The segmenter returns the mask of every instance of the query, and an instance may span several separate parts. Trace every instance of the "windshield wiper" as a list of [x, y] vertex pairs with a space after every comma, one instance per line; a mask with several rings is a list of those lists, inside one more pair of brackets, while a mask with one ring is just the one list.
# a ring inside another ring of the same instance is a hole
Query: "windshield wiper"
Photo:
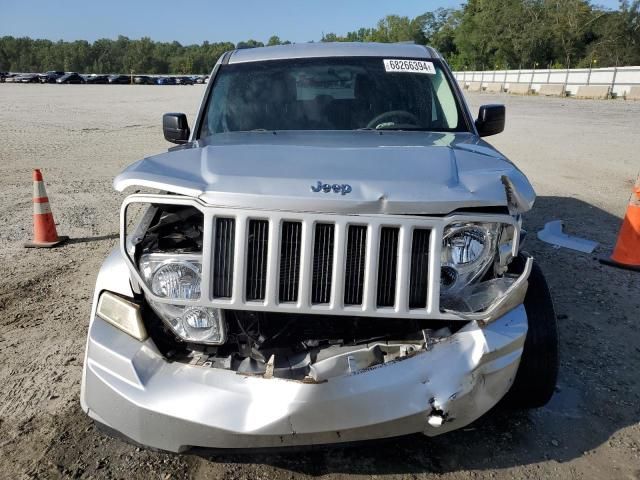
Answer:
[[401, 126], [397, 127], [382, 127], [376, 130], [381, 131], [434, 131], [436, 130], [424, 127], [422, 127]]

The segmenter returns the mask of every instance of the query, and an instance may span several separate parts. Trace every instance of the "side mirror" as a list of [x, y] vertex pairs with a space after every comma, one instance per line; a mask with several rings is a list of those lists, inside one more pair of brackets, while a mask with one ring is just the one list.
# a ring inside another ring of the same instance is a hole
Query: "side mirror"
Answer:
[[164, 138], [168, 141], [177, 144], [183, 144], [188, 142], [190, 134], [190, 129], [188, 125], [187, 116], [183, 113], [167, 113], [163, 115], [163, 128]]
[[475, 124], [480, 137], [491, 136], [500, 133], [504, 130], [505, 122], [505, 105], [482, 105], [479, 110], [479, 114]]

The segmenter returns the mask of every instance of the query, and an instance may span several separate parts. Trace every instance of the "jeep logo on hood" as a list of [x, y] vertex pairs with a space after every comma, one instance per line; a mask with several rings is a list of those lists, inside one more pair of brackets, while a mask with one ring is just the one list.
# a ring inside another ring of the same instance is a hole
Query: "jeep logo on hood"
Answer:
[[323, 183], [322, 181], [318, 181], [316, 186], [311, 185], [311, 191], [318, 193], [318, 192], [331, 193], [329, 192], [339, 193], [342, 195], [346, 195], [352, 191], [352, 187], [348, 184], [333, 184]]

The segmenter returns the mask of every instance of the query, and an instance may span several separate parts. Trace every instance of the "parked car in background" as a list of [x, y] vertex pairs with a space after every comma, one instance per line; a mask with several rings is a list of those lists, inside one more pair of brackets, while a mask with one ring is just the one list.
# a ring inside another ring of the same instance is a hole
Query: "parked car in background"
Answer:
[[4, 82], [6, 77], [8, 74], [8, 72], [0, 72], [0, 82]]
[[150, 85], [155, 84], [155, 82], [153, 78], [149, 76], [143, 75], [133, 76], [133, 83], [139, 85]]
[[14, 81], [17, 83], [38, 83], [39, 79], [38, 74], [33, 73], [29, 73], [27, 74], [20, 74], [16, 76]]
[[108, 77], [108, 83], [111, 84], [130, 84], [131, 82], [131, 77], [128, 75], [122, 75], [116, 74]]
[[84, 76], [85, 82], [88, 84], [107, 84], [108, 82], [109, 77], [107, 75], [103, 75], [91, 74], [93, 75], [88, 75]]
[[6, 72], [2, 80], [2, 81], [7, 83], [11, 83], [15, 82], [15, 79], [17, 75], [14, 73]]
[[184, 76], [182, 77], [177, 77], [176, 76], [175, 81], [177, 85], [193, 85], [194, 83], [193, 79], [190, 77]]
[[85, 84], [85, 79], [81, 75], [75, 72], [69, 72], [58, 78], [54, 81], [58, 84]]
[[199, 76], [195, 79], [195, 83], [198, 84], [204, 84], [205, 77], [203, 76]]
[[158, 77], [156, 80], [156, 84], [159, 85], [176, 85], [176, 79], [173, 77]]
[[42, 83], [55, 83], [57, 79], [65, 75], [65, 71], [48, 71], [46, 72], [38, 75], [39, 82]]

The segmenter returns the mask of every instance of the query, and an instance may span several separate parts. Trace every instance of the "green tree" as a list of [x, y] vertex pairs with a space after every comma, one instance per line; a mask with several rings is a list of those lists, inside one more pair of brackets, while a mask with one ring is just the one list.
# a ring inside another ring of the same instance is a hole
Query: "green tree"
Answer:
[[265, 43], [251, 39], [250, 40], [239, 42], [236, 46], [237, 49], [243, 49], [250, 48], [263, 47]]
[[[381, 42], [412, 42], [430, 45], [439, 50], [454, 68], [483, 68], [525, 67], [553, 65], [589, 65], [592, 58], [597, 58], [600, 66], [640, 64], [640, 0], [621, 0], [619, 9], [612, 11], [596, 7], [588, 0], [468, 0], [458, 9], [437, 9], [412, 18], [398, 15], [388, 15], [372, 26], [359, 27], [343, 35], [332, 32], [323, 35], [320, 41]], [[234, 44], [230, 42], [211, 43], [206, 41], [199, 45], [183, 45], [178, 42], [156, 42], [147, 37], [135, 40], [121, 35], [114, 39], [99, 39], [92, 43], [84, 41], [65, 42], [5, 36], [0, 38], [0, 71], [21, 71], [72, 70], [84, 73], [129, 73], [132, 69], [138, 73], [208, 73], [221, 55], [228, 49], [262, 47], [264, 42], [252, 39]], [[273, 34], [267, 41], [268, 45], [289, 44]]]

